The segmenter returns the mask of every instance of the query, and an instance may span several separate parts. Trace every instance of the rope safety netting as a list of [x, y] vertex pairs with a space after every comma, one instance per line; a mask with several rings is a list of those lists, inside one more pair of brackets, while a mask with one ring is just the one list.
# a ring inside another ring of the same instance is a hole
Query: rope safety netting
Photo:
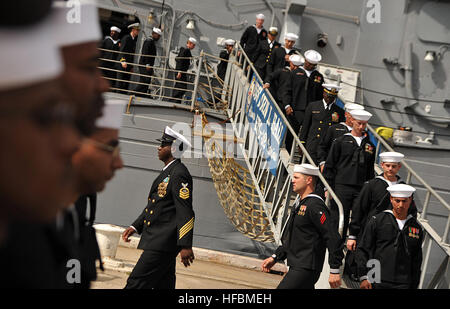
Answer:
[[[205, 147], [211, 174], [220, 203], [224, 210], [225, 214], [238, 231], [250, 238], [257, 241], [264, 242], [274, 242], [273, 234], [271, 230], [269, 221], [260, 200], [251, 176], [249, 170], [245, 168], [232, 157], [227, 156], [227, 152], [223, 145], [227, 144], [216, 138], [203, 135]], [[202, 114], [202, 123], [203, 127], [207, 122], [206, 117]]]

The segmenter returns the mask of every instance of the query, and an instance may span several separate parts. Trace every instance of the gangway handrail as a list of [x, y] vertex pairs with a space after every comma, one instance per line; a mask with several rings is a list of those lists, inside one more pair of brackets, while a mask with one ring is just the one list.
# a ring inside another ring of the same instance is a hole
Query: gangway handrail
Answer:
[[[302, 151], [303, 155], [307, 159], [310, 164], [317, 167], [306, 149], [300, 141], [298, 134], [292, 127], [270, 92], [265, 88], [266, 95], [267, 94], [274, 104], [275, 107], [279, 113], [287, 129], [291, 133], [293, 137], [295, 142], [292, 149], [294, 149], [295, 145], [299, 146]], [[342, 203], [324, 177], [320, 171], [318, 176], [326, 188], [328, 192], [329, 196], [333, 198], [337, 205], [339, 210], [339, 222], [338, 229], [341, 236], [346, 237], [343, 235], [344, 216], [343, 207]], [[237, 47], [235, 52], [239, 54], [237, 63], [241, 63], [242, 57], [244, 57], [242, 68], [246, 68], [247, 64], [251, 69], [247, 70], [246, 76], [248, 81], [250, 72], [253, 71], [258, 79], [263, 83], [263, 81], [259, 75], [253, 64], [249, 59], [239, 42], [237, 42]], [[279, 157], [279, 159], [285, 167], [291, 177], [292, 175], [292, 171]], [[282, 232], [278, 235], [281, 239]], [[275, 240], [279, 242], [280, 238]], [[252, 177], [254, 175], [252, 170]], [[265, 203], [264, 199], [261, 200]]]

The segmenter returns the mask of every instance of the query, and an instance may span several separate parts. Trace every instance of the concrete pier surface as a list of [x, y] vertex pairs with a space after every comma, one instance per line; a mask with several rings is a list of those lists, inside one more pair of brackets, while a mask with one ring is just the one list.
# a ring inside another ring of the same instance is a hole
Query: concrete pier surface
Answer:
[[[193, 248], [196, 258], [191, 266], [186, 268], [181, 262], [179, 256], [177, 258], [176, 274], [177, 278], [176, 285], [176, 289], [275, 289], [282, 278], [282, 273], [287, 269], [281, 264], [277, 264], [274, 270], [278, 273], [263, 273], [260, 269], [262, 260], [198, 248]], [[141, 254], [143, 250], [136, 249], [132, 246], [126, 247], [122, 246], [118, 246], [115, 258], [106, 258], [103, 260], [105, 271], [98, 270], [98, 277], [91, 287], [93, 289], [121, 289], [126, 285], [126, 281], [134, 266]]]

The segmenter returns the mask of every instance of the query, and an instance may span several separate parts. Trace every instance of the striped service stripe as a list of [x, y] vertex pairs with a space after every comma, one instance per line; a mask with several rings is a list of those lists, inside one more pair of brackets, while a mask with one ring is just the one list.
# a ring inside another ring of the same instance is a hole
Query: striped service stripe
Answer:
[[194, 217], [193, 217], [180, 229], [179, 234], [179, 239], [182, 239], [189, 231], [193, 229], [194, 225]]

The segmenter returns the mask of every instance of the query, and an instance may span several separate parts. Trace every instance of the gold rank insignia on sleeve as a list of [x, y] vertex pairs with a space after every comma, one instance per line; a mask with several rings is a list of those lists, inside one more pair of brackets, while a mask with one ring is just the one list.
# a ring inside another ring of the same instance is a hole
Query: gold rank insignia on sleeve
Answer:
[[194, 217], [192, 217], [179, 231], [179, 239], [181, 239], [188, 233], [193, 229], [194, 225]]
[[182, 183], [182, 187], [179, 192], [179, 197], [183, 199], [188, 199], [189, 197], [189, 192], [190, 194], [188, 187], [187, 189], [188, 183]]

